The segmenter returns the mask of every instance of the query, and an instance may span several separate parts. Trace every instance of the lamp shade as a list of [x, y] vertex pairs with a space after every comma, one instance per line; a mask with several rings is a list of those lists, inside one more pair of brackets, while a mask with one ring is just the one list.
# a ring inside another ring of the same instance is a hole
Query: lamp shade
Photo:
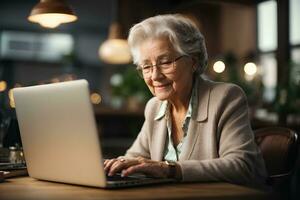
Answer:
[[32, 10], [29, 17], [28, 16], [28, 20], [35, 23], [39, 23], [42, 26], [48, 28], [54, 28], [58, 26], [63, 23], [69, 23], [77, 20], [77, 18], [74, 14], [72, 10], [66, 3], [64, 0], [41, 0]]
[[109, 31], [109, 35], [108, 39], [101, 44], [99, 48], [99, 57], [105, 62], [111, 64], [126, 64], [132, 61], [130, 50], [129, 47], [127, 40], [122, 38], [121, 26], [117, 23], [116, 22], [111, 24]]

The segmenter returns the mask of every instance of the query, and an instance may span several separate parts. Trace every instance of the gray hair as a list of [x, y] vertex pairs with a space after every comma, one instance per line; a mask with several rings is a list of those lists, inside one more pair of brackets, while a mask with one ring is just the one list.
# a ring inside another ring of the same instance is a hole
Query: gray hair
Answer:
[[145, 40], [151, 38], [158, 38], [164, 36], [168, 37], [174, 48], [179, 54], [185, 55], [192, 56], [197, 59], [199, 65], [196, 72], [200, 75], [203, 73], [206, 67], [208, 57], [205, 44], [205, 40], [199, 29], [197, 27], [192, 20], [179, 14], [167, 14], [165, 15], [159, 15], [152, 17], [146, 19], [139, 23], [135, 25], [131, 28], [129, 33], [128, 40], [129, 45], [133, 58], [133, 62], [138, 65], [139, 61], [139, 57], [140, 57], [138, 48], [141, 43]]

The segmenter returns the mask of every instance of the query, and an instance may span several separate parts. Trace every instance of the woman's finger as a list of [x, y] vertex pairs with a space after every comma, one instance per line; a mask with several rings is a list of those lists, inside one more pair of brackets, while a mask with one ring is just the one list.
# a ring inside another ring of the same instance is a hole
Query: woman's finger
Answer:
[[137, 165], [131, 166], [121, 172], [123, 176], [128, 176], [135, 173], [141, 173], [145, 174], [149, 176], [160, 178], [165, 178], [167, 177], [168, 167], [163, 165], [162, 162], [153, 161], [149, 161], [151, 162], [141, 163]]
[[125, 169], [133, 165], [135, 165], [139, 163], [140, 162], [136, 159], [126, 159], [123, 158], [119, 159], [114, 163], [113, 164], [110, 168], [108, 175], [114, 175], [116, 173], [120, 172]]
[[111, 159], [105, 159], [103, 163], [104, 163], [104, 167], [110, 160]]
[[147, 169], [147, 164], [145, 163], [139, 163], [141, 164], [133, 165], [131, 166], [126, 169], [122, 170], [122, 176], [127, 176], [137, 173], [139, 173], [148, 174], [146, 173]]
[[104, 165], [104, 171], [107, 172], [108, 172], [111, 167], [117, 160], [118, 159], [108, 159], [110, 160], [105, 160]]

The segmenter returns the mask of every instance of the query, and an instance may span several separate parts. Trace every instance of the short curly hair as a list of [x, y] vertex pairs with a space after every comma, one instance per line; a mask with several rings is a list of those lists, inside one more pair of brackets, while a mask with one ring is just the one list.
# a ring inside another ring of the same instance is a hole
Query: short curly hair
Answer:
[[136, 24], [130, 29], [128, 39], [129, 46], [133, 57], [133, 62], [138, 65], [139, 61], [139, 53], [138, 48], [141, 43], [145, 40], [151, 38], [167, 37], [170, 41], [177, 52], [183, 55], [193, 56], [198, 59], [199, 66], [196, 72], [200, 75], [204, 72], [207, 65], [207, 61], [208, 57], [204, 38], [202, 34], [193, 21], [186, 17], [180, 14], [168, 14], [164, 15], [159, 15], [152, 17], [148, 18], [137, 24]]

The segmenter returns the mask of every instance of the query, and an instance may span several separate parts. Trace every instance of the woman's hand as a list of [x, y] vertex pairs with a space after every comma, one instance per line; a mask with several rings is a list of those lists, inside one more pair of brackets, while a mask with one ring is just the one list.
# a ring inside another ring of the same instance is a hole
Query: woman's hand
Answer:
[[133, 158], [127, 159], [123, 158], [106, 160], [104, 162], [104, 169], [109, 176], [111, 176], [119, 172], [121, 172], [122, 177], [123, 176], [128, 176], [135, 173], [142, 173], [149, 176], [153, 177], [162, 178], [167, 178], [169, 172], [169, 168], [168, 165], [161, 161], [155, 161], [147, 159], [142, 157], [137, 157], [139, 158]]

